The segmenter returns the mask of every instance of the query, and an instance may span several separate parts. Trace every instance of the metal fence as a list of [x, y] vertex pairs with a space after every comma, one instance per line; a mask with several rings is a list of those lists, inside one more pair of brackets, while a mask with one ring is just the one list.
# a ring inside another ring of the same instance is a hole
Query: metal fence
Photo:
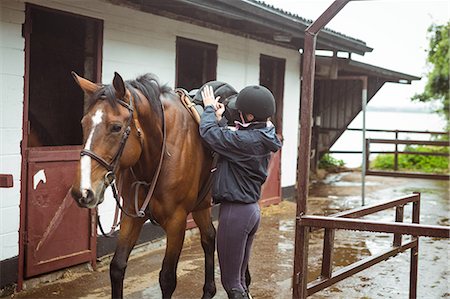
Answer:
[[[399, 134], [429, 135], [430, 140], [432, 135], [439, 135], [437, 136], [449, 135], [449, 132], [424, 131], [404, 130], [393, 130], [371, 129], [366, 129], [367, 132], [390, 133], [394, 134], [394, 139], [368, 138], [365, 139], [365, 174], [370, 175], [404, 177], [419, 178], [445, 180], [450, 179], [450, 174], [445, 174], [429, 173], [405, 171], [399, 171], [399, 156], [402, 155], [437, 156], [450, 157], [450, 152], [435, 152], [429, 151], [427, 152], [400, 150], [398, 145], [425, 145], [437, 147], [450, 147], [450, 141], [446, 140], [437, 141], [429, 140], [399, 139]], [[370, 154], [392, 154], [394, 157], [394, 162], [392, 171], [384, 170], [376, 170], [370, 169]], [[394, 145], [394, 150], [371, 150], [370, 144], [377, 144]], [[340, 150], [336, 151], [329, 151], [330, 154], [336, 153], [343, 154], [362, 154], [364, 151], [355, 151]], [[354, 128], [349, 128], [348, 131], [362, 131], [362, 129]], [[334, 130], [329, 128], [322, 128], [323, 131]]]
[[[405, 177], [418, 178], [433, 179], [446, 180], [450, 179], [450, 175], [448, 174], [427, 173], [411, 172], [405, 172], [399, 171], [399, 164], [398, 159], [399, 155], [403, 154], [423, 156], [439, 156], [450, 157], [450, 152], [434, 152], [404, 151], [399, 151], [398, 145], [425, 145], [439, 147], [450, 147], [450, 141], [437, 141], [415, 140], [400, 140], [396, 138], [395, 140], [385, 139], [365, 139], [365, 157], [366, 175], [390, 176], [399, 177]], [[371, 152], [370, 147], [371, 144], [390, 144], [395, 145], [395, 151], [379, 151], [375, 153], [390, 154], [394, 154], [394, 160], [393, 171], [377, 170], [371, 170], [369, 160]]]
[[[323, 245], [323, 251], [321, 273], [319, 278], [305, 285], [298, 285], [302, 282], [306, 284], [306, 280], [294, 276], [296, 287], [305, 288], [307, 292], [298, 292], [303, 295], [293, 298], [305, 298], [365, 269], [407, 250], [411, 250], [410, 269], [409, 298], [417, 298], [418, 259], [419, 245], [419, 236], [442, 238], [450, 238], [450, 228], [448, 227], [419, 224], [420, 214], [420, 192], [414, 194], [373, 205], [342, 212], [329, 216], [321, 216], [305, 215], [297, 217], [297, 230], [307, 232], [300, 236], [299, 244], [304, 244], [304, 249], [307, 255], [308, 249], [309, 230], [325, 229]], [[392, 247], [386, 251], [354, 263], [336, 271], [332, 270], [334, 239], [336, 229], [376, 232], [393, 233]], [[358, 218], [391, 208], [395, 208], [395, 223], [362, 220]], [[404, 223], [404, 206], [412, 202], [412, 223]], [[299, 263], [300, 269], [304, 269], [303, 275], [307, 275], [307, 262], [300, 258]], [[402, 235], [408, 235], [412, 236], [411, 240], [403, 242]]]

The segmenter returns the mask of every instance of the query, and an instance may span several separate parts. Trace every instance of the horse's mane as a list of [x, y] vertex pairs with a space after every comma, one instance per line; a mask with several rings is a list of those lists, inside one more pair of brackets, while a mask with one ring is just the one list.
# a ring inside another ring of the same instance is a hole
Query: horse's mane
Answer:
[[[173, 94], [173, 89], [166, 84], [160, 85], [158, 77], [155, 74], [147, 73], [133, 80], [129, 80], [125, 81], [125, 86], [131, 93], [135, 101], [139, 101], [140, 98], [135, 90], [138, 90], [146, 97], [150, 104], [153, 110], [161, 116], [162, 112], [161, 108], [160, 95], [163, 94]], [[95, 100], [101, 98], [106, 100], [110, 103], [112, 107], [116, 107], [117, 101], [115, 94], [115, 90], [113, 85], [104, 85], [92, 95], [91, 106]]]

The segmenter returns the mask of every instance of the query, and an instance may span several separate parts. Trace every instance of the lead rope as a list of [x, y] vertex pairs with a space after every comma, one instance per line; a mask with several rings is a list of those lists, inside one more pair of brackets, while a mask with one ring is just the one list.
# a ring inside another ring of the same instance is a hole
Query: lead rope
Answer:
[[[98, 226], [101, 232], [104, 237], [111, 238], [113, 235], [117, 227], [120, 225], [119, 216], [120, 205], [116, 205], [113, 222], [111, 226], [110, 231], [106, 234], [104, 230], [100, 220], [100, 216], [97, 208], [97, 220]], [[119, 175], [119, 187], [117, 190], [117, 195], [120, 200], [120, 190], [122, 189], [122, 185], [123, 181]], [[115, 182], [114, 185], [115, 187]], [[113, 193], [114, 195], [114, 190]]]

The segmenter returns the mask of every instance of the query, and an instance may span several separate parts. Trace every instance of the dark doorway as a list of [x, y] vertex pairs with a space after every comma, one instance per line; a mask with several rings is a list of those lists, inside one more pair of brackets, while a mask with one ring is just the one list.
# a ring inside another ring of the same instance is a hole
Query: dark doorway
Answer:
[[272, 121], [277, 129], [277, 133], [281, 135], [282, 129], [282, 115], [283, 105], [284, 87], [285, 65], [285, 59], [278, 58], [265, 55], [260, 55], [260, 85], [267, 87], [273, 94], [275, 98], [276, 102], [276, 115], [272, 116]]
[[176, 86], [183, 88], [189, 91], [193, 89], [198, 88], [207, 81], [216, 80], [217, 58], [217, 45], [197, 41], [179, 37], [177, 37], [176, 46]]
[[82, 132], [80, 122], [83, 115], [84, 99], [82, 91], [74, 82], [71, 70], [91, 80], [96, 81], [97, 56], [99, 21], [39, 8], [33, 6], [29, 13], [33, 23], [27, 24], [26, 28], [30, 33], [29, 54], [30, 52], [29, 77], [29, 108], [28, 113], [30, 132], [28, 143], [29, 147], [43, 146], [82, 145]]
[[29, 277], [89, 261], [95, 264], [96, 253], [95, 246], [96, 239], [95, 210], [80, 209], [71, 197], [69, 192], [79, 160], [82, 141], [82, 131], [80, 121], [83, 116], [85, 97], [71, 75], [71, 70], [95, 82], [100, 82], [101, 70], [102, 21], [38, 6], [27, 3], [24, 28], [25, 48], [25, 75], [21, 191], [21, 217], [19, 245], [19, 290], [24, 277]]

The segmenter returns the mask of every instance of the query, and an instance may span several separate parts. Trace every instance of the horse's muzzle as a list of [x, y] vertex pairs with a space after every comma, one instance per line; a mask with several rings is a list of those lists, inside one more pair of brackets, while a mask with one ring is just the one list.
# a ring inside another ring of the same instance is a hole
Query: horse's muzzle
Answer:
[[82, 191], [71, 188], [71, 194], [73, 198], [81, 208], [91, 208], [95, 202], [94, 192], [92, 190], [88, 189], [83, 189]]

